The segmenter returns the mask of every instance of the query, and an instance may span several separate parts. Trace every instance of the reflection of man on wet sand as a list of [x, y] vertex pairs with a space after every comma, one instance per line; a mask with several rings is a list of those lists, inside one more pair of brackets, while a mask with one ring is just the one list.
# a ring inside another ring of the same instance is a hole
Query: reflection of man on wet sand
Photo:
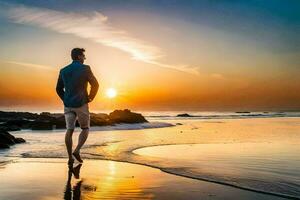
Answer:
[[80, 164], [73, 168], [71, 167], [69, 167], [67, 183], [66, 184], [64, 195], [64, 199], [67, 200], [77, 200], [81, 199], [81, 188], [82, 180], [76, 183], [76, 185], [72, 188], [71, 182], [72, 176], [73, 173], [75, 175], [73, 176], [77, 179], [81, 178], [80, 177], [80, 169], [82, 165], [83, 164]]

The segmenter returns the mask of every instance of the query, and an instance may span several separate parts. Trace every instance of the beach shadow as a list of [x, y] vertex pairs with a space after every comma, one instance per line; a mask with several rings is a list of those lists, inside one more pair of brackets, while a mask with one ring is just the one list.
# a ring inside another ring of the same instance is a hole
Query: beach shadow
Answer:
[[73, 167], [74, 166], [69, 166], [67, 182], [66, 183], [64, 194], [64, 199], [67, 200], [77, 200], [81, 199], [81, 190], [82, 180], [78, 181], [72, 188], [71, 179], [72, 181], [72, 176], [73, 174], [75, 179], [79, 179], [80, 177], [80, 171], [82, 164], [78, 164], [77, 166]]

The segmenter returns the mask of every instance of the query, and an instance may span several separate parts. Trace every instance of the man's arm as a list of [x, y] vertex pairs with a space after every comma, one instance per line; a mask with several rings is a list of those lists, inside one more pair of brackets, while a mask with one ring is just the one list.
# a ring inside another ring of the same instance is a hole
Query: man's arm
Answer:
[[61, 74], [61, 71], [60, 71], [56, 87], [56, 91], [58, 95], [63, 102], [64, 99], [64, 85]]
[[91, 87], [88, 98], [88, 101], [91, 102], [95, 97], [98, 91], [99, 85], [99, 84], [96, 78], [92, 72], [90, 66], [87, 66], [87, 70], [88, 76], [87, 75], [88, 79], [89, 84], [90, 82]]

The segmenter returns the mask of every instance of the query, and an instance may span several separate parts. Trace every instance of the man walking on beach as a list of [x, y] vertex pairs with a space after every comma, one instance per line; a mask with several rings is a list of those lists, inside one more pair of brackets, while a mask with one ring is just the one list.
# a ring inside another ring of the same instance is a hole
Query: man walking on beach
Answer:
[[[91, 70], [90, 66], [83, 64], [85, 59], [84, 48], [75, 48], [71, 51], [71, 55], [73, 62], [67, 66], [61, 69], [59, 75], [56, 87], [56, 91], [59, 96], [63, 102], [64, 106], [64, 112], [66, 124], [67, 131], [65, 137], [65, 142], [69, 158], [68, 164], [71, 165], [74, 161], [73, 157], [81, 163], [83, 162], [80, 156], [80, 150], [87, 138], [89, 133], [90, 121], [90, 116], [88, 103], [92, 101], [96, 95], [99, 87], [98, 81], [93, 74]], [[78, 139], [78, 144], [72, 153], [72, 136], [75, 128], [76, 120], [77, 118], [81, 129], [81, 132]], [[91, 86], [89, 94], [87, 90], [88, 82]]]

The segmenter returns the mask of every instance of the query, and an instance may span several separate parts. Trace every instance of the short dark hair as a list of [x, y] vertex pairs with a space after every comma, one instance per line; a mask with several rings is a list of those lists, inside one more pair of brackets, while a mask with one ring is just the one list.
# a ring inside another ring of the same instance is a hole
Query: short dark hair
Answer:
[[83, 55], [83, 52], [85, 52], [85, 49], [83, 48], [74, 48], [73, 50], [72, 48], [71, 54], [72, 60], [78, 60], [78, 56], [81, 55]]

